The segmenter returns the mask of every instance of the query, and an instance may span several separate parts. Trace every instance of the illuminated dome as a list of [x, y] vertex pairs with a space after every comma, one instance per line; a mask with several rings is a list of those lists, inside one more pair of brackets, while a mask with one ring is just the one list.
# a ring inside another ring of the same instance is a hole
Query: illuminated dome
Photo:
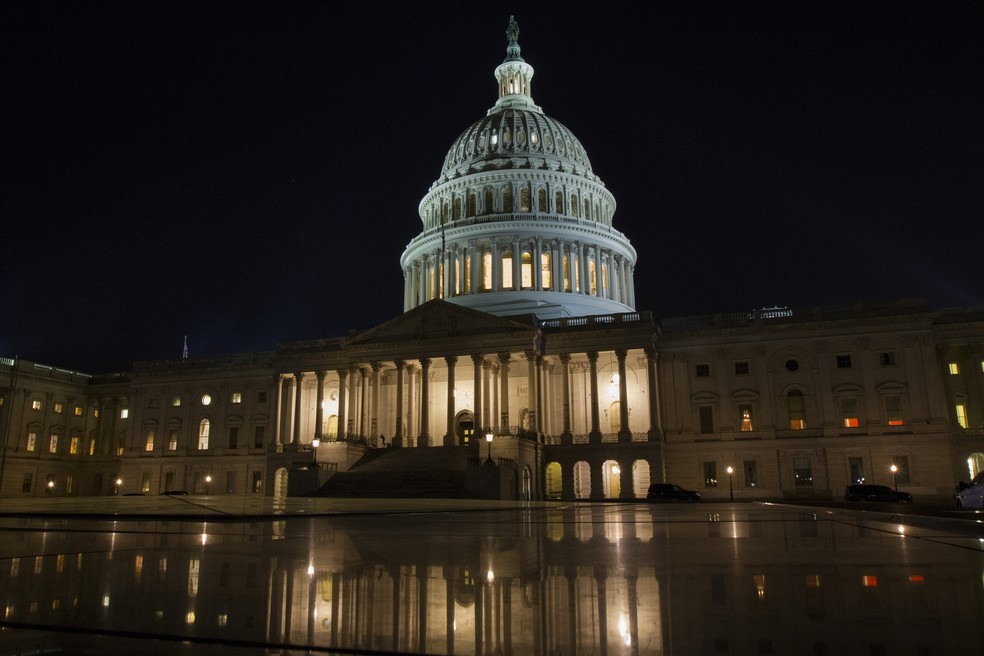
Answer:
[[409, 243], [401, 259], [405, 280], [405, 311], [436, 298], [501, 316], [534, 313], [541, 318], [629, 312], [635, 307], [633, 274], [637, 254], [627, 238], [611, 226], [616, 204], [614, 198], [594, 173], [584, 147], [567, 127], [545, 114], [533, 101], [530, 90], [533, 68], [520, 57], [517, 23], [511, 18], [507, 34], [507, 58], [494, 70], [500, 96], [494, 106], [456, 139], [447, 153], [440, 175], [420, 203], [419, 212], [424, 231]]

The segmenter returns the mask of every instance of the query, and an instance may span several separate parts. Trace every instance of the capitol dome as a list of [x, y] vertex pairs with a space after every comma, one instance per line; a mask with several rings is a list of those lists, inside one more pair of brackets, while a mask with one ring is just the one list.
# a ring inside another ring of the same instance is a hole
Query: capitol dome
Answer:
[[500, 97], [487, 114], [463, 131], [448, 150], [440, 175], [420, 203], [419, 212], [424, 230], [409, 243], [401, 259], [405, 280], [405, 311], [436, 298], [501, 316], [534, 313], [541, 319], [627, 312], [635, 308], [633, 273], [637, 254], [627, 238], [611, 226], [617, 203], [593, 171], [584, 147], [566, 126], [545, 114], [533, 101], [530, 89], [534, 69], [521, 58], [517, 23], [511, 19], [507, 34], [507, 58], [494, 71]]

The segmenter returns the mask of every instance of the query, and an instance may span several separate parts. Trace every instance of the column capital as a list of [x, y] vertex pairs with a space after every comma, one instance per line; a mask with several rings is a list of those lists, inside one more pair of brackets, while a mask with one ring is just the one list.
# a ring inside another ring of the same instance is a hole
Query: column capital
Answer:
[[591, 351], [586, 353], [587, 357], [590, 363], [595, 364], [597, 363], [599, 355], [597, 351]]
[[510, 360], [511, 354], [508, 352], [497, 352], [497, 358], [500, 364], [507, 366]]
[[562, 353], [558, 355], [561, 363], [566, 366], [570, 363], [571, 359], [571, 355], [568, 353]]
[[525, 350], [524, 353], [525, 357], [528, 362], [535, 362], [535, 360], [537, 356], [533, 350]]
[[382, 362], [380, 361], [372, 361], [371, 363], [370, 361], [370, 366], [373, 372], [373, 373], [377, 373], [382, 367]]
[[402, 359], [398, 359], [393, 361], [397, 369], [401, 369], [405, 367], [406, 361]]
[[474, 365], [478, 366], [479, 365], [484, 362], [484, 356], [481, 354], [471, 354], [470, 357]]
[[323, 383], [323, 382], [329, 372], [326, 370], [317, 370], [315, 373], [317, 379], [319, 383]]
[[419, 361], [421, 368], [425, 370], [428, 369], [432, 361], [430, 358], [420, 358]]
[[336, 374], [338, 375], [341, 382], [345, 382], [344, 381], [347, 376], [348, 372], [348, 370], [344, 368], [340, 368], [336, 370]]
[[616, 349], [615, 352], [616, 358], [621, 361], [625, 361], [627, 354], [627, 350], [625, 349]]
[[445, 361], [448, 366], [453, 367], [457, 362], [459, 356], [453, 355], [443, 356]]

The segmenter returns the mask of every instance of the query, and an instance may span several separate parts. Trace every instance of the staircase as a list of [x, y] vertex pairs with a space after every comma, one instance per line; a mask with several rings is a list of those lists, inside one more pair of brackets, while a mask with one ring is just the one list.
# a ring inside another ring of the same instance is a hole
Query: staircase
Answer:
[[465, 488], [465, 475], [470, 461], [476, 458], [477, 450], [467, 447], [430, 447], [426, 448], [399, 448], [371, 449], [347, 471], [336, 473], [312, 496], [348, 498], [468, 498]]

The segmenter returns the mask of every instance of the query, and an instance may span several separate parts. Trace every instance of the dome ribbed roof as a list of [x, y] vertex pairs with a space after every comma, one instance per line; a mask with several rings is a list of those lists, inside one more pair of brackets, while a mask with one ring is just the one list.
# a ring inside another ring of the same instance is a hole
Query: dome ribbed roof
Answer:
[[449, 177], [452, 171], [473, 168], [482, 169], [487, 162], [520, 156], [567, 160], [571, 165], [563, 168], [591, 173], [591, 165], [583, 146], [568, 128], [559, 122], [534, 109], [506, 109], [493, 112], [474, 123], [457, 138], [448, 152], [442, 170], [442, 178]]

